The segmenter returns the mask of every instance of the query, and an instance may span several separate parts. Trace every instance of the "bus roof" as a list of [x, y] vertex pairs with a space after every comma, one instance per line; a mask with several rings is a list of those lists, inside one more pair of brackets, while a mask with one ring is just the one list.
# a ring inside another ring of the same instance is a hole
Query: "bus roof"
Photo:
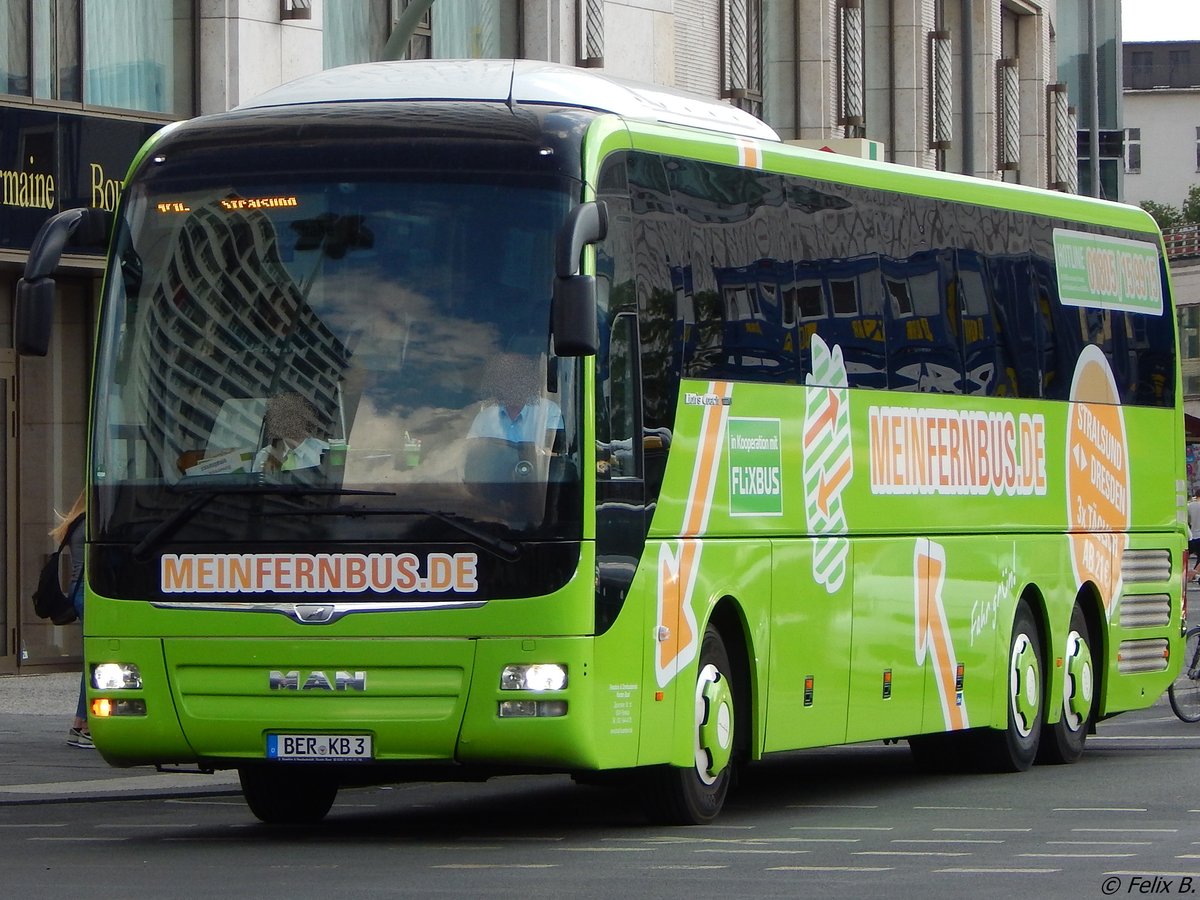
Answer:
[[626, 81], [592, 70], [533, 60], [422, 60], [367, 63], [340, 67], [303, 77], [269, 91], [239, 107], [245, 109], [334, 102], [375, 101], [446, 101], [465, 100], [574, 106], [614, 113], [624, 118], [696, 127], [717, 132], [779, 142], [779, 135], [761, 120], [727, 103], [665, 87]]

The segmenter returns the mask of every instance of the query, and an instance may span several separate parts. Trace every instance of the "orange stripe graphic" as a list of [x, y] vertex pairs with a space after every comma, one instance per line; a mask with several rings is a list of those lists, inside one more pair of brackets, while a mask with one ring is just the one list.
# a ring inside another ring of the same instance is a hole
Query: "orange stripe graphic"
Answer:
[[660, 637], [657, 662], [657, 674], [660, 687], [672, 680], [677, 671], [695, 656], [698, 642], [697, 629], [691, 601], [703, 543], [697, 539], [706, 529], [722, 451], [722, 444], [732, 390], [731, 383], [711, 382], [708, 395], [717, 397], [719, 402], [704, 408], [694, 467], [682, 524], [677, 554], [664, 544], [659, 556], [658, 621]]
[[945, 615], [942, 596], [945, 571], [945, 548], [933, 541], [918, 541], [915, 559], [917, 602], [917, 661], [922, 662], [928, 649], [932, 649], [932, 662], [946, 727], [952, 730], [959, 730], [968, 727], [965, 707], [959, 705], [956, 687], [957, 668], [949, 624]]

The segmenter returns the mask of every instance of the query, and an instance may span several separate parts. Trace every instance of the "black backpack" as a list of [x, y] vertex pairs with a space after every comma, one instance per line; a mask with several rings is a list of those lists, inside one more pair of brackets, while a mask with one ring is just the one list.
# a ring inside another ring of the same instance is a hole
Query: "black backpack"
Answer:
[[63, 593], [60, 582], [60, 558], [62, 551], [69, 541], [73, 532], [84, 519], [81, 515], [69, 527], [60, 545], [49, 557], [40, 574], [38, 585], [32, 597], [35, 611], [39, 618], [51, 620], [55, 625], [67, 625], [77, 620], [77, 614], [71, 598]]

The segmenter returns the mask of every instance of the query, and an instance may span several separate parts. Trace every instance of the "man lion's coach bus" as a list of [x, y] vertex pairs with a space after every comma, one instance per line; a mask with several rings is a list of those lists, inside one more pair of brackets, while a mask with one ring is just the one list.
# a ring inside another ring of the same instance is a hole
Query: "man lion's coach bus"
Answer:
[[56, 252], [69, 237], [102, 230], [110, 243], [95, 365], [88, 471], [85, 655], [93, 739], [109, 763], [235, 768], [252, 812], [269, 823], [320, 819], [348, 784], [553, 771], [636, 782], [655, 820], [699, 824], [718, 816], [736, 768], [780, 750], [905, 738], [921, 765], [1007, 770], [1076, 759], [1098, 719], [1151, 704], [1173, 679], [1183, 615], [1183, 435], [1177, 341], [1160, 235], [1144, 211], [1085, 198], [799, 150], [733, 107], [532, 61], [370, 63], [304, 78], [233, 111], [165, 127], [134, 160], [113, 221], [75, 210], [50, 219], [18, 293], [18, 349], [44, 354]]

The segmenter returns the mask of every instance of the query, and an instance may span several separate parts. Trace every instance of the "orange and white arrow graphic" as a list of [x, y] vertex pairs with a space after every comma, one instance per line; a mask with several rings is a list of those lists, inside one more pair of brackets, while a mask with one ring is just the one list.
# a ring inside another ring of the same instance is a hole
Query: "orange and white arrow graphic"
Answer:
[[725, 382], [710, 382], [708, 395], [718, 401], [704, 407], [699, 440], [679, 539], [673, 549], [666, 541], [660, 546], [658, 564], [657, 626], [658, 649], [655, 662], [658, 685], [663, 688], [696, 657], [699, 644], [698, 628], [692, 604], [692, 597], [703, 548], [702, 536], [706, 531], [718, 473], [732, 393], [732, 384]]

